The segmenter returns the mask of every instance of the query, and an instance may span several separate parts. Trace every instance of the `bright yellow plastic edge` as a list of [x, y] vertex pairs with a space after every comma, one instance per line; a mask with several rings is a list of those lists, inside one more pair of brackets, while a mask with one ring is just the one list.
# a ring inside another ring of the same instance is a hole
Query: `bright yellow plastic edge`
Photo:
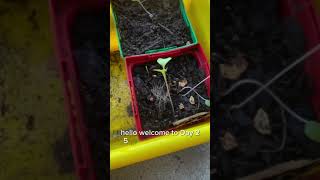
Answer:
[[[123, 167], [139, 162], [157, 157], [198, 145], [208, 142], [210, 139], [210, 122], [208, 121], [184, 130], [191, 132], [199, 131], [201, 135], [191, 137], [182, 135], [174, 136], [172, 135], [159, 137], [148, 140], [142, 141], [136, 144], [127, 146], [112, 150], [110, 153], [110, 168], [111, 170]], [[197, 37], [205, 52], [208, 58], [210, 55], [210, 0], [184, 0], [185, 8], [192, 24], [195, 30]], [[116, 34], [115, 25], [112, 17], [110, 13], [110, 50], [112, 52], [118, 50], [118, 44], [115, 33]], [[112, 11], [110, 6], [110, 12]]]
[[191, 137], [187, 136], [178, 135], [178, 136], [169, 135], [167, 136], [163, 136], [139, 142], [139, 143], [121, 148], [111, 151], [110, 156], [110, 166], [111, 170], [123, 167], [132, 164], [157, 157], [174, 152], [190, 147], [205, 143], [210, 140], [210, 122], [205, 122], [207, 123], [201, 124], [191, 128], [185, 129], [185, 131], [192, 132], [200, 131], [200, 135], [198, 136], [195, 135]]
[[318, 0], [314, 0], [316, 7], [317, 13], [320, 14], [320, 1]]

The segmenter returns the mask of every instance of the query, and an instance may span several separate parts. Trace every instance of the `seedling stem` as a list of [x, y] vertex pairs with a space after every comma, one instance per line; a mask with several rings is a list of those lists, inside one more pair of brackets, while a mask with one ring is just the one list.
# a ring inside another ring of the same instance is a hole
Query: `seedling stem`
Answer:
[[[142, 0], [133, 0], [131, 1], [138, 2], [140, 5], [149, 16], [151, 19], [153, 16], [153, 14], [148, 11], [144, 6], [141, 1]], [[143, 0], [143, 2], [144, 2], [144, 1]]]
[[169, 85], [167, 81], [166, 71], [167, 72], [166, 64], [173, 58], [169, 57], [167, 58], [160, 58], [157, 60], [158, 64], [160, 64], [162, 68], [163, 69], [155, 69], [152, 71], [160, 72], [162, 75], [164, 79], [166, 85], [167, 91], [172, 109], [173, 114], [174, 116], [175, 112], [173, 104], [171, 97], [170, 91], [169, 89]]
[[186, 93], [181, 96], [185, 96], [195, 89], [201, 84], [205, 81], [210, 78], [210, 75], [208, 76], [196, 85], [192, 88]]
[[186, 89], [192, 89], [193, 92], [197, 94], [198, 97], [205, 101], [205, 105], [209, 107], [210, 107], [210, 100], [205, 98], [198, 93], [197, 91], [192, 88], [188, 86], [187, 86], [183, 88], [179, 91], [179, 93]]
[[245, 99], [244, 101], [239, 104], [235, 105], [232, 106], [231, 109], [238, 109], [242, 107], [257, 96], [258, 95], [265, 89], [270, 85], [281, 77], [298, 64], [302, 62], [309, 57], [315, 53], [319, 50], [320, 50], [320, 44], [319, 44], [313, 48], [306, 53], [301, 57], [293, 62], [293, 63], [289, 65], [284, 69], [276, 75], [270, 80], [266, 83], [264, 84], [250, 96]]

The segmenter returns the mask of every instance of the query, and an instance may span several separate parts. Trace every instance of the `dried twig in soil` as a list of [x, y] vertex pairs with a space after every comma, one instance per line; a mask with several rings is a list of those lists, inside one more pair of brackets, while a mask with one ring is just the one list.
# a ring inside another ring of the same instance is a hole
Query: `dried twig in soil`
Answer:
[[205, 118], [209, 117], [209, 112], [202, 112], [198, 113], [188, 117], [182, 119], [174, 122], [173, 123], [172, 122], [173, 126], [177, 127], [182, 126], [184, 125], [193, 123], [201, 120]]

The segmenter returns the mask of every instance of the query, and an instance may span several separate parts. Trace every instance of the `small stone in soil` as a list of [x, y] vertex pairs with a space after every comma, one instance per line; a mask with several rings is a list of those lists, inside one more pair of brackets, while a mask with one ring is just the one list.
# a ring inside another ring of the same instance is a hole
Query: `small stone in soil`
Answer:
[[268, 115], [264, 110], [260, 108], [254, 118], [254, 126], [256, 130], [260, 133], [264, 135], [269, 135], [271, 134], [271, 130], [270, 121]]
[[246, 59], [241, 55], [240, 54], [236, 57], [232, 59], [232, 63], [231, 65], [227, 64], [221, 64], [220, 67], [221, 73], [223, 78], [232, 80], [236, 80], [240, 78], [241, 74], [245, 72], [246, 71], [248, 67], [248, 63]]
[[229, 132], [227, 132], [220, 138], [223, 148], [227, 151], [229, 151], [234, 149], [238, 147], [238, 144], [235, 137]]
[[184, 106], [181, 102], [179, 105], [179, 109], [181, 110], [184, 109]]
[[154, 97], [151, 95], [149, 95], [148, 98], [149, 101], [152, 102], [154, 101]]
[[194, 105], [195, 104], [195, 100], [193, 96], [190, 96], [189, 100], [190, 104]]
[[185, 79], [182, 80], [178, 82], [180, 83], [178, 83], [181, 88], [182, 86], [182, 88], [186, 86], [188, 83], [189, 82]]

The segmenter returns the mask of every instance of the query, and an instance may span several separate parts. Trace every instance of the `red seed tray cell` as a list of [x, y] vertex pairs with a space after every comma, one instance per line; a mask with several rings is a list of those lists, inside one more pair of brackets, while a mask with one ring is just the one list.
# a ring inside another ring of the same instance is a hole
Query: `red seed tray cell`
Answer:
[[69, 125], [69, 133], [75, 167], [75, 171], [79, 180], [96, 180], [96, 174], [91, 154], [90, 145], [88, 139], [88, 131], [84, 121], [83, 108], [80, 96], [78, 77], [76, 71], [76, 67], [71, 46], [71, 36], [70, 34], [72, 23], [78, 14], [87, 11], [91, 12], [104, 9], [107, 7], [107, 1], [103, 0], [49, 0], [49, 8], [51, 19], [52, 30], [55, 38], [55, 50], [56, 58], [60, 68], [60, 73], [64, 83], [65, 108], [68, 113]]
[[[315, 7], [314, 0], [282, 0], [282, 7], [281, 12], [284, 17], [294, 17], [300, 24], [303, 29], [306, 41], [306, 51], [314, 47], [320, 43], [320, 16]], [[305, 61], [305, 72], [310, 80], [312, 84], [312, 88], [313, 92], [311, 99], [314, 109], [314, 110], [320, 122], [320, 50], [311, 57]]]
[[[136, 95], [134, 82], [133, 77], [133, 70], [136, 65], [144, 64], [150, 62], [155, 61], [159, 58], [161, 58], [172, 57], [172, 58], [186, 54], [189, 54], [193, 56], [197, 61], [199, 68], [203, 70], [206, 76], [210, 76], [210, 71], [208, 61], [201, 46], [198, 44], [195, 45], [175, 50], [168, 51], [166, 52], [162, 52], [150, 55], [147, 54], [138, 56], [131, 56], [126, 58], [126, 70], [131, 93], [132, 103], [132, 107], [134, 118], [136, 123], [136, 127], [138, 132], [141, 131], [143, 130], [139, 113], [138, 105]], [[207, 94], [210, 98], [210, 79], [209, 79], [205, 81], [205, 83], [207, 91]], [[151, 137], [151, 135], [139, 135], [139, 132], [137, 137], [141, 140]], [[166, 130], [173, 130], [171, 129], [163, 129]]]

